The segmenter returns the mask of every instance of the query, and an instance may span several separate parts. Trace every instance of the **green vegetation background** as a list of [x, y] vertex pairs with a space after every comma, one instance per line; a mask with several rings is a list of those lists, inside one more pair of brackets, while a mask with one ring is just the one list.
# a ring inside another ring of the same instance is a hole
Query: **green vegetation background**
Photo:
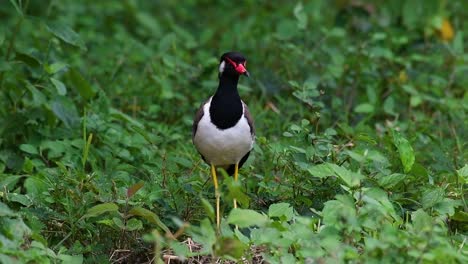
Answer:
[[[467, 263], [468, 209], [467, 205], [468, 157], [468, 63], [468, 1], [362, 1], [356, 0], [276, 1], [73, 1], [2, 0], [0, 9], [0, 263], [47, 263], [160, 262], [164, 254], [195, 259], [195, 255], [233, 260], [244, 257], [255, 262], [264, 259], [272, 263]], [[247, 56], [251, 79], [241, 78], [239, 90], [256, 120], [257, 142], [252, 156], [241, 172], [240, 185], [228, 178], [223, 181], [223, 223], [220, 236], [216, 234], [213, 222], [213, 190], [208, 168], [201, 160], [191, 143], [191, 123], [195, 108], [216, 89], [218, 57], [227, 50], [239, 50]], [[187, 237], [204, 247], [196, 252], [190, 252]], [[230, 210], [233, 196], [240, 200], [242, 209]]]

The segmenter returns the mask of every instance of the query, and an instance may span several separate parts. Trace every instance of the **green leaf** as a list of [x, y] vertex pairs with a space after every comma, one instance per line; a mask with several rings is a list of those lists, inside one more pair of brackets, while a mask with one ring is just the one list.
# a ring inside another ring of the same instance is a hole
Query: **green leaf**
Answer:
[[47, 103], [47, 100], [45, 95], [39, 90], [34, 86], [31, 83], [27, 82], [26, 85], [27, 89], [31, 92], [32, 96], [32, 101], [34, 106], [41, 106]]
[[440, 202], [444, 199], [444, 195], [445, 193], [444, 189], [440, 188], [436, 188], [434, 189], [430, 189], [423, 192], [422, 197], [422, 203], [423, 209], [426, 209], [431, 207]]
[[5, 204], [1, 202], [0, 203], [0, 215], [1, 217], [10, 216], [16, 216], [16, 213], [15, 213]]
[[200, 226], [191, 226], [188, 232], [195, 242], [199, 243], [202, 245], [202, 249], [200, 253], [208, 253], [206, 254], [212, 253], [212, 249], [213, 249], [215, 244], [217, 241], [217, 237], [213, 227], [210, 222], [209, 219], [205, 218], [200, 222]]
[[21, 16], [23, 16], [23, 12], [19, 5], [18, 5], [17, 1], [13, 0], [10, 0], [10, 2], [14, 7], [17, 13]]
[[130, 231], [134, 231], [143, 229], [143, 223], [139, 220], [135, 218], [132, 218], [128, 220], [126, 226], [126, 230]]
[[374, 106], [372, 104], [366, 103], [362, 103], [364, 104], [360, 104], [355, 107], [354, 111], [358, 113], [370, 113], [374, 112]]
[[19, 203], [24, 206], [28, 207], [32, 205], [33, 205], [33, 201], [29, 195], [25, 195], [16, 193], [9, 193], [8, 196], [9, 200], [15, 202]]
[[62, 62], [57, 62], [49, 65], [45, 65], [45, 71], [51, 75], [52, 75], [59, 72], [64, 70], [66, 69], [68, 65], [66, 63]]
[[19, 148], [24, 152], [31, 154], [38, 154], [38, 151], [36, 147], [30, 144], [21, 144]]
[[325, 178], [334, 175], [333, 170], [328, 163], [324, 163], [324, 164], [315, 165], [315, 166], [309, 168], [308, 171], [312, 176], [319, 178]]
[[426, 213], [423, 209], [418, 209], [418, 210], [412, 213], [411, 216], [414, 228], [419, 232], [421, 232], [427, 230], [431, 230], [433, 227], [432, 220], [431, 216]]
[[30, 54], [24, 53], [17, 51], [15, 54], [15, 60], [21, 61], [27, 65], [32, 68], [36, 68], [40, 66], [41, 64], [40, 60], [35, 56]]
[[71, 255], [59, 254], [57, 258], [63, 261], [62, 263], [73, 264], [82, 264], [84, 260], [83, 257], [83, 255]]
[[323, 178], [330, 176], [336, 176], [340, 178], [348, 187], [356, 187], [360, 185], [360, 180], [365, 177], [361, 174], [350, 171], [343, 167], [330, 163], [326, 163], [315, 166], [308, 169], [309, 173], [314, 177]]
[[464, 167], [463, 167], [458, 170], [457, 171], [458, 176], [462, 178], [464, 182], [464, 183], [468, 183], [468, 164], [465, 164]]
[[294, 8], [293, 12], [295, 17], [296, 17], [297, 21], [298, 28], [303, 29], [305, 29], [307, 25], [307, 16], [306, 12], [304, 12], [303, 4], [300, 2], [298, 2]]
[[7, 61], [2, 58], [0, 58], [0, 72], [10, 71], [12, 69], [11, 64], [11, 63]]
[[339, 229], [344, 228], [351, 228], [350, 224], [355, 224], [357, 220], [356, 217], [356, 209], [354, 204], [354, 200], [348, 195], [337, 195], [336, 200], [332, 200], [325, 202], [325, 205], [322, 211], [323, 217], [323, 223], [326, 225], [330, 225], [335, 227]]
[[27, 194], [34, 198], [39, 197], [43, 192], [47, 192], [49, 186], [47, 185], [47, 181], [45, 181], [37, 176], [38, 175], [34, 175], [26, 178], [25, 183], [24, 181], [24, 186], [26, 189]]
[[95, 217], [108, 212], [117, 212], [118, 210], [118, 206], [114, 203], [104, 203], [91, 207], [93, 208], [88, 209], [86, 213], [82, 218], [84, 218]]
[[163, 223], [162, 223], [160, 219], [156, 214], [149, 210], [141, 207], [134, 207], [128, 212], [130, 215], [139, 216], [143, 217], [143, 218], [152, 223], [157, 225], [158, 226], [167, 233], [171, 233], [168, 227]]
[[212, 220], [214, 220], [215, 212], [213, 207], [209, 201], [204, 198], [201, 198], [202, 203], [203, 207], [205, 210], [206, 215]]
[[460, 211], [457, 212], [451, 217], [450, 218], [457, 221], [462, 222], [468, 223], [468, 212]]
[[408, 140], [401, 136], [401, 135], [398, 131], [394, 130], [393, 130], [392, 134], [393, 138], [393, 142], [394, 144], [397, 148], [400, 155], [400, 159], [402, 163], [404, 168], [404, 172], [407, 173], [411, 170], [415, 161], [415, 157], [413, 149], [411, 145]]
[[265, 215], [257, 212], [253, 210], [247, 209], [234, 208], [230, 213], [227, 220], [228, 223], [236, 225], [242, 228], [246, 227], [255, 226], [264, 226], [268, 221], [268, 217]]
[[155, 17], [148, 13], [144, 12], [138, 12], [136, 15], [136, 19], [140, 26], [141, 24], [142, 28], [144, 28], [148, 30], [153, 36], [157, 36], [161, 34], [161, 27], [158, 21]]
[[119, 228], [121, 230], [125, 230], [126, 228], [123, 221], [121, 217], [113, 217], [112, 220], [113, 224]]
[[51, 22], [46, 25], [48, 31], [55, 35], [56, 37], [69, 44], [78, 47], [83, 50], [86, 51], [86, 47], [84, 41], [80, 38], [79, 34], [74, 31], [73, 29], [66, 25], [59, 23], [55, 22]]
[[76, 70], [72, 67], [67, 73], [68, 78], [69, 80], [73, 86], [85, 100], [89, 99], [93, 97], [94, 97], [95, 93], [94, 89], [91, 86], [88, 81], [84, 79], [82, 75]]
[[378, 179], [378, 184], [384, 188], [392, 188], [394, 187], [403, 180], [405, 179], [406, 175], [404, 174], [399, 173], [395, 173], [387, 176], [384, 176]]
[[284, 220], [288, 221], [291, 220], [294, 214], [294, 213], [293, 209], [289, 203], [276, 203], [278, 204], [274, 204], [270, 205], [268, 212], [268, 215], [270, 218], [275, 217], [280, 217], [284, 216], [286, 219]]
[[345, 184], [349, 187], [356, 187], [360, 185], [360, 180], [364, 178], [364, 176], [358, 173], [357, 173], [350, 171], [343, 167], [339, 166], [335, 164], [329, 164], [337, 176], [343, 180]]
[[65, 126], [71, 128], [71, 127], [75, 127], [77, 126], [79, 122], [79, 118], [77, 110], [72, 100], [67, 97], [59, 96], [54, 99], [51, 104], [52, 112], [63, 122]]
[[242, 191], [242, 187], [240, 182], [238, 181], [234, 181], [232, 177], [225, 180], [225, 181], [228, 187], [228, 193], [227, 198], [230, 200], [236, 199], [239, 203], [245, 207], [249, 207], [249, 197]]

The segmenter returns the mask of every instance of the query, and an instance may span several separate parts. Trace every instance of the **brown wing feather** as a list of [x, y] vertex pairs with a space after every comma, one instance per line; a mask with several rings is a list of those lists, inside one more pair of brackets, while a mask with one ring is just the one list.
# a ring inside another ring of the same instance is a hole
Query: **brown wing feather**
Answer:
[[247, 120], [248, 123], [250, 127], [250, 131], [253, 138], [255, 135], [255, 129], [254, 122], [249, 110], [248, 106], [243, 102], [244, 108], [244, 115]]
[[203, 109], [205, 104], [210, 100], [208, 98], [208, 100], [202, 103], [200, 107], [197, 111], [195, 115], [192, 127], [192, 139], [194, 138], [197, 130], [199, 121], [200, 121], [204, 114], [204, 109]]

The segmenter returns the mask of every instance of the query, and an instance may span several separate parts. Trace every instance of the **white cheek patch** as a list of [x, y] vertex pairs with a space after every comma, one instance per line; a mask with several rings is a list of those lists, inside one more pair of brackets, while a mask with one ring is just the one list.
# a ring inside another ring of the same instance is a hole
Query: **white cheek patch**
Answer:
[[224, 72], [225, 66], [225, 61], [224, 60], [220, 63], [219, 68], [219, 72], [222, 73]]

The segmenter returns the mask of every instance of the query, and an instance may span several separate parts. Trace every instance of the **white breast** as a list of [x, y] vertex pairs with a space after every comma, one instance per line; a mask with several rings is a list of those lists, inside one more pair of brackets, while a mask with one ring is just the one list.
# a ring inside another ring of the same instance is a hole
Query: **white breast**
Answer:
[[227, 129], [218, 129], [211, 121], [209, 109], [211, 102], [211, 97], [207, 104], [204, 105], [204, 114], [198, 124], [198, 127], [194, 139], [194, 143], [199, 152], [203, 155], [208, 163], [211, 163], [216, 166], [227, 165], [238, 163], [244, 155], [252, 149], [254, 141], [250, 131], [250, 127], [245, 117], [242, 117], [235, 126]]

